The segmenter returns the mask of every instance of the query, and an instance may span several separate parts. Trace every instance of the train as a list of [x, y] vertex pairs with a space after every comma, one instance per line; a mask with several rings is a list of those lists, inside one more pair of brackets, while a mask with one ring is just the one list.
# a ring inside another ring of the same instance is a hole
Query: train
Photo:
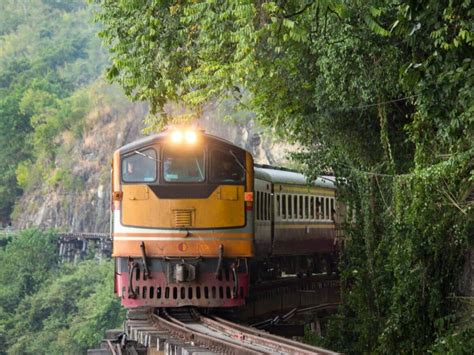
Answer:
[[124, 146], [114, 152], [112, 163], [111, 206], [111, 232], [115, 265], [114, 289], [125, 308], [147, 307], [157, 308], [191, 306], [206, 308], [226, 308], [243, 306], [248, 298], [252, 284], [293, 274], [302, 276], [320, 272], [333, 272], [338, 253], [336, 186], [332, 177], [324, 176], [310, 182], [300, 173], [286, 169], [254, 164], [252, 154], [226, 140], [197, 129], [173, 128], [141, 139]]

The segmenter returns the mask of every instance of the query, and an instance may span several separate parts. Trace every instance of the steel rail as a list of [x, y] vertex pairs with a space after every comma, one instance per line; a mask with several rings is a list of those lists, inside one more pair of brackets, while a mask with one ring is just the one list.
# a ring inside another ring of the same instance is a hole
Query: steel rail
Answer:
[[336, 354], [336, 353], [322, 348], [316, 347], [267, 333], [253, 328], [240, 325], [218, 317], [213, 317], [213, 319], [207, 317], [201, 316], [200, 321], [217, 329], [237, 337], [243, 337], [251, 340], [255, 342], [275, 349], [275, 351], [293, 354]]
[[331, 351], [301, 343], [271, 334], [246, 326], [234, 323], [224, 319], [203, 315], [193, 308], [187, 309], [181, 308], [172, 310], [162, 310], [160, 315], [152, 314], [149, 309], [132, 316], [130, 327], [135, 325], [137, 329], [130, 328], [131, 339], [137, 340], [147, 347], [152, 345], [148, 342], [143, 343], [143, 332], [157, 331], [164, 332], [176, 340], [180, 339], [191, 346], [202, 347], [218, 353], [254, 355], [259, 354], [299, 354], [303, 355], [312, 354], [336, 354]]
[[[158, 327], [164, 328], [169, 332], [174, 333], [188, 341], [193, 341], [203, 346], [223, 352], [227, 352], [239, 354], [272, 354], [276, 353], [287, 354], [299, 354], [303, 355], [314, 354], [335, 354], [334, 352], [323, 349], [266, 333], [253, 328], [244, 326], [216, 317], [211, 318], [200, 314], [196, 310], [192, 310], [186, 315], [192, 318], [190, 323], [182, 322], [165, 311], [165, 317], [160, 317], [156, 315], [152, 315], [152, 319]], [[232, 340], [223, 339], [220, 337], [210, 335], [217, 332]], [[202, 331], [196, 328], [196, 325], [206, 327], [208, 332]]]
[[216, 349], [220, 352], [224, 353], [228, 353], [250, 355], [265, 354], [265, 353], [253, 350], [235, 343], [216, 338], [202, 332], [197, 331], [194, 329], [190, 329], [189, 326], [170, 316], [167, 316], [169, 319], [152, 314], [151, 317], [152, 321], [158, 328], [165, 329], [171, 333], [173, 333], [187, 341], [192, 341], [211, 349]]

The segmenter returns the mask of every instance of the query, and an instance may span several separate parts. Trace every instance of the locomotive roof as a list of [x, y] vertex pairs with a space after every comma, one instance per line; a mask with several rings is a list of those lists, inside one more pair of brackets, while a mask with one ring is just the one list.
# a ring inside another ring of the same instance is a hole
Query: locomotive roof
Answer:
[[[170, 130], [165, 130], [165, 131], [155, 134], [141, 138], [125, 145], [119, 148], [118, 150], [120, 153], [124, 153], [132, 151], [154, 143], [162, 140], [169, 136]], [[206, 136], [206, 138], [209, 138], [215, 141], [217, 141], [236, 147], [236, 148], [244, 150], [244, 149], [236, 145], [231, 142], [220, 137], [209, 134], [204, 132], [205, 131], [200, 131], [202, 135]]]
[[[335, 189], [334, 176], [322, 176], [309, 183], [307, 177], [300, 173], [288, 169], [256, 164], [254, 168], [256, 178], [274, 183], [302, 185], [310, 185]], [[168, 136], [170, 130], [167, 130], [160, 133], [148, 136], [127, 144], [118, 149], [121, 154], [136, 150], [162, 140]], [[210, 139], [231, 145], [237, 148], [242, 149], [231, 142], [217, 136], [211, 135], [201, 131], [201, 133]]]
[[334, 176], [323, 176], [319, 177], [315, 180], [309, 183], [307, 177], [300, 173], [293, 171], [285, 169], [272, 167], [264, 167], [256, 165], [254, 168], [255, 178], [268, 181], [274, 183], [286, 184], [305, 185], [310, 185], [334, 189], [336, 188], [334, 183], [335, 179]]

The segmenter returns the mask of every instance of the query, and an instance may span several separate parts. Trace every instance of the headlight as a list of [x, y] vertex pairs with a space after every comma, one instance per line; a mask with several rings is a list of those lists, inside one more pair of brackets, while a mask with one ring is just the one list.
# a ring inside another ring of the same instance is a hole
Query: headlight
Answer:
[[174, 143], [181, 143], [183, 139], [183, 135], [181, 131], [174, 131], [171, 135], [171, 141]]
[[196, 132], [192, 131], [186, 131], [185, 136], [186, 142], [190, 144], [192, 144], [196, 142], [197, 140], [197, 136]]

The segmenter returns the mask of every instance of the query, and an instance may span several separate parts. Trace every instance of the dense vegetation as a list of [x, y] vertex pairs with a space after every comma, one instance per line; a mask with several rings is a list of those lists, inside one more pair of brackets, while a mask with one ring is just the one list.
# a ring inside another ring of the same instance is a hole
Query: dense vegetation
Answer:
[[108, 70], [108, 78], [121, 84], [131, 98], [148, 101], [162, 123], [176, 118], [159, 114], [168, 100], [183, 102], [198, 115], [203, 104], [210, 100], [233, 98], [244, 108], [255, 112], [259, 121], [306, 148], [295, 157], [305, 164], [311, 176], [329, 170], [341, 177], [340, 196], [354, 211], [355, 223], [346, 225], [345, 249], [341, 259], [344, 306], [330, 324], [331, 329], [320, 341], [323, 345], [349, 353], [367, 353], [472, 352], [474, 336], [472, 302], [465, 315], [457, 283], [466, 250], [473, 244], [473, 205], [474, 157], [473, 134], [474, 119], [473, 90], [473, 9], [469, 1], [291, 1], [135, 1], [97, 0], [101, 8], [97, 16], [104, 28], [101, 34], [111, 51], [112, 63]]
[[68, 155], [67, 137], [75, 138], [80, 137], [85, 124], [84, 117], [90, 107], [93, 84], [102, 71], [106, 62], [106, 55], [100, 47], [96, 34], [97, 28], [91, 24], [91, 9], [81, 0], [39, 0], [25, 1], [1, 0], [0, 6], [0, 164], [3, 168], [0, 172], [0, 223], [8, 223], [16, 199], [23, 189], [27, 189], [45, 181], [53, 184], [70, 180], [70, 174], [65, 170], [55, 166], [55, 158], [59, 155]]
[[76, 264], [58, 264], [57, 237], [53, 232], [43, 232], [36, 230], [27, 230], [16, 236], [4, 247], [0, 251], [0, 329], [0, 353], [13, 354], [79, 354], [96, 345], [102, 339], [105, 330], [120, 326], [123, 319], [123, 311], [118, 300], [113, 293], [113, 262], [93, 260], [93, 254], [89, 259]]

